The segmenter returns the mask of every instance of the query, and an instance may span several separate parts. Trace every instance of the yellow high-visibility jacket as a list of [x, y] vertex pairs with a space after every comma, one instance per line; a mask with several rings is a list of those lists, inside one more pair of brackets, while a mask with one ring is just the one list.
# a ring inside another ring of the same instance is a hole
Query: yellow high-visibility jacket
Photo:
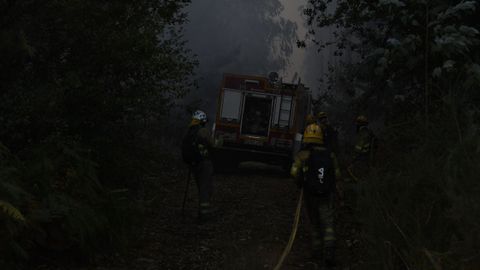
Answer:
[[[300, 151], [299, 151], [294, 158], [294, 161], [292, 165], [290, 173], [292, 177], [296, 178], [297, 179], [301, 176], [303, 179], [303, 173], [308, 169], [305, 165], [305, 163], [308, 159], [310, 156], [310, 151], [309, 149], [305, 149]], [[335, 172], [335, 176], [336, 180], [342, 179], [341, 178], [341, 173], [340, 168], [336, 156], [332, 151], [330, 155], [332, 157]], [[314, 146], [313, 148], [314, 150], [323, 151], [327, 151], [326, 147], [320, 146]]]
[[373, 135], [369, 129], [365, 126], [364, 126], [359, 129], [357, 136], [356, 143], [354, 149], [354, 158], [357, 158], [361, 156], [368, 156], [370, 152], [372, 147], [372, 143]]

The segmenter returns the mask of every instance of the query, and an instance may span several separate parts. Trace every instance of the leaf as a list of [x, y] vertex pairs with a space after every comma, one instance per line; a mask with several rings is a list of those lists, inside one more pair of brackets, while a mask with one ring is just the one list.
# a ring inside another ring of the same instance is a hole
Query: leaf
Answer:
[[442, 72], [442, 68], [441, 67], [437, 67], [433, 70], [432, 75], [435, 78], [439, 78]]
[[471, 66], [469, 70], [469, 74], [470, 73], [476, 77], [476, 78], [480, 80], [480, 65], [478, 64], [475, 64], [471, 65]]
[[377, 67], [376, 69], [375, 67], [374, 74], [378, 76], [382, 76], [384, 73], [384, 68], [380, 67]]
[[18, 209], [9, 203], [4, 201], [1, 201], [0, 199], [0, 209], [2, 209], [5, 214], [18, 221], [26, 222], [25, 221], [27, 220], [25, 218]]
[[456, 62], [452, 60], [448, 60], [446, 61], [445, 61], [442, 68], [446, 69], [450, 69], [453, 68], [453, 67]]
[[381, 0], [380, 3], [382, 5], [393, 5], [399, 7], [404, 7], [405, 5], [406, 4], [399, 0]]
[[401, 42], [397, 39], [393, 38], [389, 38], [387, 41], [387, 43], [395, 47], [398, 46], [402, 45], [401, 44]]
[[466, 2], [462, 2], [457, 5], [453, 7], [448, 8], [445, 12], [439, 14], [438, 19], [441, 20], [447, 19], [450, 17], [459, 17], [462, 15], [458, 13], [465, 12], [472, 12], [476, 10], [476, 2], [474, 1], [464, 1]]
[[459, 27], [459, 30], [466, 35], [471, 36], [475, 36], [479, 34], [479, 32], [476, 28], [463, 25]]
[[383, 67], [387, 66], [387, 58], [383, 57], [382, 57], [378, 60], [377, 64]]
[[480, 85], [480, 65], [478, 64], [473, 64], [468, 67], [467, 68], [467, 72], [468, 76], [464, 84], [466, 88], [478, 88]]
[[108, 192], [111, 194], [118, 193], [122, 193], [129, 192], [129, 189], [125, 188], [121, 189], [117, 189], [111, 190]]
[[367, 58], [374, 57], [382, 55], [382, 57], [385, 53], [385, 49], [383, 48], [378, 48], [376, 49], [371, 53], [367, 56]]

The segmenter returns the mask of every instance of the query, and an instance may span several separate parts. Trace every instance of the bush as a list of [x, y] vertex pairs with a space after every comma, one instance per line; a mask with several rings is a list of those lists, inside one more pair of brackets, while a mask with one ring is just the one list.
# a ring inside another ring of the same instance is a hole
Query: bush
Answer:
[[[374, 169], [368, 181], [362, 184], [363, 195], [360, 199], [359, 217], [363, 224], [371, 262], [383, 269], [473, 269], [467, 267], [478, 262], [480, 227], [480, 218], [478, 194], [480, 187], [480, 183], [475, 180], [480, 173], [480, 148], [479, 131], [470, 123], [464, 127], [464, 136], [451, 131], [456, 130], [455, 123], [447, 113], [432, 121], [429, 131], [426, 135], [423, 121], [386, 134], [389, 160]], [[418, 143], [415, 148], [411, 141]], [[405, 137], [410, 142], [405, 144]]]
[[24, 160], [20, 160], [10, 154], [4, 147], [0, 169], [1, 175], [0, 182], [2, 193], [3, 212], [0, 225], [2, 229], [0, 249], [5, 256], [2, 260], [3, 264], [11, 265], [20, 261], [24, 261], [39, 252], [39, 248], [44, 250], [62, 253], [76, 251], [80, 257], [93, 255], [97, 252], [119, 244], [124, 244], [138, 213], [141, 209], [135, 201], [129, 200], [124, 196], [124, 190], [109, 190], [98, 181], [97, 174], [97, 165], [89, 158], [89, 154], [75, 143], [56, 140], [52, 140], [24, 154], [30, 158]]
[[153, 132], [151, 127], [165, 126], [168, 114], [176, 99], [183, 97], [194, 85], [193, 72], [196, 62], [185, 47], [181, 26], [185, 21], [183, 10], [189, 1], [161, 1], [106, 2], [88, 1], [0, 1], [3, 23], [0, 27], [0, 126], [1, 157], [0, 172], [0, 263], [11, 266], [39, 256], [45, 251], [72, 252], [87, 256], [100, 250], [107, 251], [127, 240], [133, 224], [142, 214], [142, 204], [138, 197], [142, 179], [155, 164], [152, 160], [159, 156], [160, 149], [150, 148], [149, 141], [160, 134]]

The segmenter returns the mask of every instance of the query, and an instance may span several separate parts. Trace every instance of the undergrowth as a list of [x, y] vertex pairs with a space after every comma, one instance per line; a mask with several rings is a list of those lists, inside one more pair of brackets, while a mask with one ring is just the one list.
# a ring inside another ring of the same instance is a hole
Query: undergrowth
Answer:
[[137, 223], [142, 215], [142, 205], [128, 189], [113, 189], [101, 183], [98, 178], [98, 165], [90, 159], [90, 153], [73, 141], [59, 140], [50, 140], [28, 152], [13, 156], [6, 147], [1, 146], [0, 175], [0, 242], [0, 264], [6, 269], [25, 267], [29, 262], [47, 259], [54, 260], [53, 254], [61, 255], [74, 254], [74, 258], [93, 258], [98, 252], [105, 253], [125, 246], [133, 232], [133, 225]]
[[436, 116], [431, 118], [426, 130], [425, 123], [419, 116], [409, 124], [385, 131], [385, 149], [387, 157], [373, 169], [368, 181], [362, 183], [358, 214], [364, 228], [364, 236], [370, 260], [366, 268], [371, 269], [480, 269], [480, 204], [478, 197], [480, 186], [478, 179], [480, 172], [480, 133], [474, 118], [461, 113], [464, 120], [460, 128], [450, 111], [440, 111]]

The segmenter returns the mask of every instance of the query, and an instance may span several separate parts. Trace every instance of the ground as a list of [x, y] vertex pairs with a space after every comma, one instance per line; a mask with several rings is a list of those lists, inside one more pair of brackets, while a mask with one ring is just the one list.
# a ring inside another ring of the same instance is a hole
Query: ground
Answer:
[[[156, 176], [152, 178], [154, 185], [147, 190], [155, 199], [148, 211], [145, 226], [136, 244], [126, 254], [110, 256], [100, 260], [93, 266], [81, 269], [111, 270], [144, 269], [273, 269], [278, 261], [290, 235], [299, 194], [299, 190], [280, 168], [258, 164], [242, 164], [240, 170], [230, 173], [216, 174], [214, 200], [219, 210], [215, 219], [205, 224], [198, 224], [196, 219], [197, 207], [197, 190], [193, 180], [190, 185], [184, 215], [181, 210], [186, 181], [186, 170], [181, 167], [166, 171], [163, 176]], [[357, 225], [354, 221], [351, 209], [348, 204], [339, 211], [337, 220], [338, 242], [338, 269], [357, 269], [358, 257], [355, 237]], [[303, 210], [298, 231], [292, 250], [285, 261], [282, 269], [320, 269], [311, 259], [308, 220]]]

